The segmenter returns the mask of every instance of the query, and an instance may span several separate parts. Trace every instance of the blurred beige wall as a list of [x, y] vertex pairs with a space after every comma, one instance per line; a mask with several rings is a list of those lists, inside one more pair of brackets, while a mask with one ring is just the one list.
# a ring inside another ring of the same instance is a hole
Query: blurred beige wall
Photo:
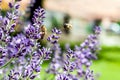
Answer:
[[115, 20], [120, 18], [120, 0], [45, 0], [45, 8], [49, 10], [62, 12], [67, 13], [74, 17], [78, 17], [88, 19], [102, 18], [106, 18], [106, 17], [110, 19]]

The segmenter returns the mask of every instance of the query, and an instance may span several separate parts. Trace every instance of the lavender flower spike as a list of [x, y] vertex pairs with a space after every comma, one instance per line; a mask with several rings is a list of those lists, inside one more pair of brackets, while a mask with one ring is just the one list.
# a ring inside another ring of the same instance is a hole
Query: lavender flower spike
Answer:
[[[80, 46], [75, 46], [75, 48], [73, 51], [68, 45], [65, 52], [59, 51], [60, 49], [58, 45], [58, 42], [54, 43], [52, 43], [54, 40], [58, 40], [59, 38], [56, 38], [56, 36], [58, 37], [59, 32], [60, 33], [56, 28], [51, 31], [54, 33], [54, 34], [48, 37], [48, 41], [51, 43], [53, 44], [53, 49], [52, 49], [54, 53], [54, 57], [51, 63], [50, 62], [50, 66], [47, 71], [48, 72], [54, 74], [56, 78], [56, 80], [82, 80], [80, 79], [89, 80], [94, 80], [94, 73], [91, 69], [90, 71], [90, 67], [92, 63], [92, 59], [97, 59], [96, 54], [97, 51], [99, 50], [98, 45], [99, 45], [98, 40], [97, 38], [99, 33], [100, 33], [100, 28], [97, 26], [95, 29], [95, 33], [90, 35]], [[62, 54], [59, 53], [64, 53]]]
[[35, 27], [39, 27], [42, 26], [43, 22], [43, 20], [45, 17], [45, 10], [44, 9], [39, 7], [39, 8], [35, 10], [32, 20], [33, 20], [33, 24]]

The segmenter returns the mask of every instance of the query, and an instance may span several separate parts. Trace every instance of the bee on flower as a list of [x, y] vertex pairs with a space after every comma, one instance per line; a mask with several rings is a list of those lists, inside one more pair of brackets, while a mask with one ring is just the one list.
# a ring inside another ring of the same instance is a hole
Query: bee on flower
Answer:
[[42, 25], [40, 29], [41, 31], [40, 30], [41, 34], [41, 38], [42, 40], [47, 33], [47, 27], [46, 29], [45, 25]]

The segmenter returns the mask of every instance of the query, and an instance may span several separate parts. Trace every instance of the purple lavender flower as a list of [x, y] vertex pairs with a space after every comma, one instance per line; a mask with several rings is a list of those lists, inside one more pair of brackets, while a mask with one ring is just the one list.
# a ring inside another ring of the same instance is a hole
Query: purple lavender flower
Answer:
[[28, 27], [26, 27], [25, 32], [26, 36], [30, 38], [36, 39], [40, 39], [41, 37], [40, 29], [31, 25], [28, 25]]
[[19, 75], [20, 77], [20, 73], [18, 71], [12, 70], [11, 70], [9, 75], [7, 76], [9, 76], [8, 80], [16, 80], [20, 79]]
[[[97, 33], [93, 34], [89, 36], [88, 37], [80, 46], [75, 46], [75, 49], [73, 50], [69, 48], [71, 47], [67, 46], [66, 51], [68, 52], [63, 52], [64, 54], [60, 56], [60, 52], [61, 54], [59, 47], [58, 49], [55, 47], [54, 46], [58, 45], [58, 43], [54, 44], [53, 45], [52, 40], [57, 39], [57, 40], [60, 38], [54, 38], [53, 35], [52, 35], [48, 37], [48, 41], [52, 43], [54, 50], [53, 48], [54, 55], [58, 55], [54, 57], [50, 65], [50, 66], [47, 71], [50, 73], [56, 74], [54, 75], [57, 77], [56, 80], [78, 80], [83, 79], [87, 80], [91, 79], [89, 80], [94, 80], [93, 70], [92, 72], [89, 68], [91, 66], [92, 62], [91, 60], [93, 59], [97, 59], [96, 55], [96, 51], [100, 49], [98, 48], [97, 48], [99, 44], [97, 38], [98, 33], [100, 29], [97, 28], [95, 28], [95, 32], [96, 30], [97, 29]], [[57, 29], [53, 29], [52, 31], [55, 35], [55, 36], [59, 34]], [[76, 75], [75, 73], [74, 74], [71, 72], [76, 72], [74, 71], [77, 71]]]
[[[10, 33], [15, 31], [14, 28], [16, 26], [16, 22], [15, 17], [17, 18], [19, 16], [18, 13], [15, 12], [18, 10], [15, 9], [13, 10], [14, 7], [13, 6], [17, 3], [11, 2], [9, 4], [10, 10], [11, 11], [7, 12], [7, 16], [3, 17], [0, 17], [2, 20], [0, 20], [0, 41], [2, 50], [1, 53], [0, 57], [1, 63], [0, 69], [1, 68], [2, 68], [10, 62], [13, 60], [11, 59], [10, 58], [16, 54], [17, 54], [16, 51], [17, 53], [17, 49], [14, 45], [13, 43], [12, 45], [12, 38], [10, 34], [12, 34]], [[10, 53], [13, 52], [14, 53], [9, 55], [9, 53]], [[11, 48], [13, 50], [10, 50]], [[10, 52], [8, 51], [12, 51]]]
[[[1, 55], [0, 56], [0, 68], [2, 68], [8, 66], [10, 65], [8, 64], [14, 64], [14, 67], [18, 67], [14, 69], [17, 70], [19, 70], [18, 68], [20, 68], [19, 76], [17, 73], [16, 75], [16, 71], [12, 70], [11, 71], [8, 77], [8, 79], [20, 79], [20, 75], [21, 76], [23, 75], [21, 74], [26, 72], [25, 71], [31, 68], [33, 72], [32, 73], [35, 71], [38, 72], [40, 72], [40, 67], [41, 61], [40, 56], [37, 56], [38, 57], [37, 60], [35, 55], [34, 57], [33, 52], [37, 51], [38, 47], [37, 47], [38, 45], [36, 39], [32, 39], [23, 34], [19, 34], [16, 36], [11, 36], [11, 34], [10, 33], [14, 31], [14, 27], [16, 26], [18, 17], [19, 16], [18, 7], [19, 9], [19, 4], [15, 2], [17, 2], [18, 1], [14, 2], [10, 2], [9, 5], [11, 9], [15, 9], [9, 12], [7, 12], [7, 15], [4, 19], [3, 17], [3, 21], [0, 21], [0, 25], [3, 25], [0, 28], [0, 41], [2, 41], [2, 44], [5, 44], [3, 45], [1, 45], [0, 50]], [[49, 56], [49, 52], [46, 51], [45, 54], [47, 54], [43, 57], [45, 57], [45, 59], [51, 58]], [[38, 28], [35, 28], [35, 32], [34, 36], [35, 38], [38, 32]], [[33, 75], [29, 74], [30, 79], [34, 79], [35, 77], [34, 73]], [[27, 63], [29, 65], [26, 65], [31, 67], [27, 69], [27, 67], [26, 67], [24, 72], [24, 68]], [[26, 62], [24, 63], [19, 61], [21, 61], [22, 60]], [[30, 63], [27, 61], [31, 61]], [[19, 63], [19, 67], [18, 65]], [[15, 59], [17, 60], [14, 60]], [[24, 77], [23, 78], [21, 77], [23, 79]]]
[[[10, 9], [9, 13], [8, 11], [6, 17], [2, 17], [4, 18], [0, 17], [4, 20], [1, 21], [0, 19], [0, 24], [2, 29], [4, 33], [2, 34], [6, 34], [4, 36], [4, 40], [5, 42], [5, 38], [9, 35], [11, 35], [9, 34], [15, 31], [14, 28], [16, 25], [18, 21], [16, 20], [19, 18], [19, 14], [18, 7], [17, 7], [19, 4], [15, 2], [10, 2], [9, 5]], [[16, 7], [18, 8], [15, 8]], [[13, 11], [13, 9], [14, 9], [14, 10]]]
[[38, 27], [42, 26], [43, 20], [45, 17], [45, 10], [39, 7], [39, 8], [35, 10], [33, 17], [32, 21], [33, 19], [33, 25], [37, 27]]
[[10, 8], [14, 8], [12, 7], [14, 6], [12, 2], [10, 2], [9, 5]]
[[24, 78], [30, 76], [30, 79], [33, 79], [37, 76], [33, 73], [36, 72], [40, 72], [41, 69], [40, 65], [44, 62], [42, 61], [47, 60], [51, 57], [50, 56], [51, 51], [49, 49], [43, 48], [41, 49], [39, 49], [36, 53], [35, 51], [33, 55], [32, 56], [31, 61], [30, 59], [30, 64], [26, 67], [25, 68], [24, 75], [23, 76]]
[[20, 5], [19, 4], [15, 4], [14, 8], [15, 6], [15, 9], [19, 9]]
[[55, 28], [53, 29], [52, 30], [53, 34], [48, 37], [47, 39], [49, 42], [53, 44], [57, 44], [58, 43], [58, 39], [61, 37], [59, 36], [62, 32], [61, 31]]
[[63, 74], [59, 74], [58, 76], [57, 74], [56, 80], [73, 80], [71, 79], [67, 76], [68, 75]]
[[53, 30], [52, 28], [52, 32], [56, 34], [61, 34], [62, 32], [58, 29], [54, 28]]
[[18, 35], [12, 39], [12, 42], [8, 43], [8, 44], [7, 48], [9, 57], [15, 57], [20, 56], [24, 56], [31, 51], [32, 44], [31, 43], [32, 41], [26, 38], [24, 35], [20, 34], [21, 35]]
[[94, 29], [95, 34], [100, 34], [101, 30], [102, 29], [98, 26], [97, 25]]
[[0, 42], [1, 40], [2, 39], [4, 34], [3, 33], [2, 29], [0, 27]]
[[33, 24], [28, 26], [27, 28], [26, 26], [25, 33], [27, 36], [27, 37], [37, 39], [41, 39], [42, 37], [42, 33], [43, 35], [41, 28], [43, 24], [43, 20], [45, 17], [45, 13], [44, 9], [43, 9], [39, 7], [39, 8], [35, 10], [33, 18]]
[[50, 55], [51, 53], [50, 49], [48, 49], [43, 47], [43, 48], [38, 50], [37, 53], [45, 60], [49, 60], [50, 59]]

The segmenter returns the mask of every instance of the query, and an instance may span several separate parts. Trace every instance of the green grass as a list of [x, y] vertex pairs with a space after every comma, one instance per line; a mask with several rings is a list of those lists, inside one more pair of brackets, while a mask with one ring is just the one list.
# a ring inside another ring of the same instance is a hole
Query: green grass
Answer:
[[91, 68], [95, 71], [95, 73], [101, 74], [100, 75], [98, 79], [99, 80], [120, 80], [120, 75], [119, 77], [120, 73], [120, 63], [111, 62], [102, 60], [100, 61], [98, 61], [93, 64]]
[[98, 79], [99, 80], [120, 80], [120, 48], [116, 47], [103, 47], [101, 53], [99, 54], [99, 58], [101, 58], [97, 61], [94, 61], [92, 67], [91, 68], [96, 72], [94, 73], [99, 73], [100, 75]]

